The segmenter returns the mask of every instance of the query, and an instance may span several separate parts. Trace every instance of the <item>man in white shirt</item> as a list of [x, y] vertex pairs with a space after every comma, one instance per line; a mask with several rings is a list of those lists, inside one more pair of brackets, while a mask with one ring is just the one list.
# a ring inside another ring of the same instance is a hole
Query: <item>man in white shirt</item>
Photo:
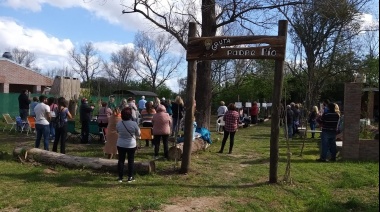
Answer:
[[147, 101], [145, 100], [145, 96], [142, 96], [138, 103], [139, 114], [140, 113], [141, 115], [142, 110], [145, 109], [145, 105]]
[[36, 134], [35, 148], [39, 148], [41, 139], [43, 135], [44, 141], [44, 150], [50, 151], [49, 150], [49, 139], [50, 129], [49, 125], [50, 117], [50, 107], [46, 104], [47, 102], [47, 97], [43, 95], [42, 94], [39, 98], [40, 103], [35, 106], [34, 110], [36, 117], [36, 125], [35, 123], [36, 130], [37, 136]]

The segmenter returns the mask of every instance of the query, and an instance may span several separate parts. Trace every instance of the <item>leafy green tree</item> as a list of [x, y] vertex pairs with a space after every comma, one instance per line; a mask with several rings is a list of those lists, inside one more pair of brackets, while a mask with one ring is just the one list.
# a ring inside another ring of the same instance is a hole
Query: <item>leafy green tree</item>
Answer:
[[[356, 18], [362, 11], [363, 6], [370, 0], [348, 0], [344, 1], [336, 0], [317, 1], [313, 0], [304, 0], [305, 4], [278, 8], [288, 21], [290, 26], [289, 33], [295, 48], [295, 62], [290, 63], [289, 70], [296, 76], [305, 83], [306, 97], [306, 102], [307, 106], [315, 104], [315, 102], [320, 97], [320, 93], [328, 80], [342, 72], [348, 72], [352, 73], [353, 67], [351, 62], [353, 57], [348, 45], [354, 36], [358, 35], [360, 31], [360, 23], [355, 22]], [[352, 67], [347, 67], [348, 63]], [[346, 64], [343, 68], [340, 66]]]

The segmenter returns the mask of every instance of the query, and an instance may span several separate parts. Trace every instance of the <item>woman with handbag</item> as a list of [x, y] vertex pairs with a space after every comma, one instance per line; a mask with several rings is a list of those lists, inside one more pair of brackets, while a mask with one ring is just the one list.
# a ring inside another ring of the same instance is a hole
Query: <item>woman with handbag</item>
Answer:
[[132, 114], [132, 110], [129, 106], [121, 111], [121, 115], [122, 121], [117, 123], [116, 128], [118, 133], [117, 148], [119, 156], [118, 161], [118, 172], [119, 176], [118, 181], [122, 183], [123, 177], [125, 160], [127, 155], [128, 165], [128, 178], [127, 183], [132, 182], [135, 180], [133, 176], [134, 170], [134, 163], [135, 153], [137, 145], [136, 138], [141, 136], [140, 129], [135, 121], [133, 121]]

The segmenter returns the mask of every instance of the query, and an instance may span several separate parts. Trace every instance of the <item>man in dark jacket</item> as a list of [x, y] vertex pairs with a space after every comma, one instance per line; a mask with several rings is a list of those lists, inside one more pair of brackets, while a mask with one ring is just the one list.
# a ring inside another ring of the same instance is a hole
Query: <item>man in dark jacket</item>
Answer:
[[19, 106], [19, 111], [21, 119], [25, 121], [27, 120], [27, 116], [29, 115], [29, 105], [31, 102], [31, 101], [28, 96], [29, 92], [28, 90], [22, 90], [18, 98]]
[[322, 125], [321, 142], [321, 151], [320, 158], [316, 160], [319, 162], [326, 162], [328, 150], [331, 154], [331, 158], [330, 161], [336, 161], [336, 141], [337, 127], [339, 120], [339, 116], [335, 111], [335, 104], [333, 103], [328, 103], [327, 108], [327, 112], [323, 113], [323, 114], [319, 121]]
[[81, 130], [81, 143], [88, 143], [89, 133], [89, 124], [91, 120], [91, 114], [94, 109], [94, 106], [89, 106], [86, 98], [81, 99], [80, 114]]

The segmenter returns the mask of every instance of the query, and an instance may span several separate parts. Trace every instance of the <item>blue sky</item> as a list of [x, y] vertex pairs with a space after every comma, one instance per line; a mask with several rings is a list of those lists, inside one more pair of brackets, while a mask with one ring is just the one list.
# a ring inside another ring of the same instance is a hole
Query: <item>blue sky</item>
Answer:
[[[148, 30], [149, 24], [140, 15], [134, 14], [122, 14], [123, 7], [120, 5], [120, 1], [111, 0], [105, 1], [93, 0], [48, 0], [0, 0], [0, 53], [10, 50], [15, 47], [25, 49], [35, 54], [37, 59], [35, 63], [39, 67], [44, 71], [56, 68], [69, 67], [67, 52], [74, 47], [78, 48], [86, 42], [92, 42], [98, 50], [101, 56], [105, 59], [109, 59], [110, 53], [115, 52], [124, 46], [133, 46], [135, 33], [139, 30]], [[177, 77], [183, 75], [179, 74], [167, 82], [168, 86], [175, 90], [178, 90]], [[123, 2], [127, 4], [128, 0]]]
[[[18, 0], [0, 0], [0, 53], [10, 50], [15, 47], [25, 49], [36, 54], [36, 65], [44, 70], [55, 68], [69, 67], [68, 62], [67, 52], [74, 47], [78, 47], [87, 42], [92, 42], [106, 60], [109, 58], [109, 54], [118, 50], [124, 46], [133, 46], [134, 36], [137, 30], [151, 30], [151, 26], [141, 15], [135, 14], [122, 14], [123, 7], [119, 3], [127, 5], [131, 4], [131, 0]], [[182, 69], [182, 75], [178, 75], [167, 83], [172, 89], [177, 90], [178, 83], [176, 77], [184, 75]], [[376, 15], [368, 17], [370, 21], [374, 19], [378, 22], [378, 8], [379, 0], [374, 0], [375, 10]]]

